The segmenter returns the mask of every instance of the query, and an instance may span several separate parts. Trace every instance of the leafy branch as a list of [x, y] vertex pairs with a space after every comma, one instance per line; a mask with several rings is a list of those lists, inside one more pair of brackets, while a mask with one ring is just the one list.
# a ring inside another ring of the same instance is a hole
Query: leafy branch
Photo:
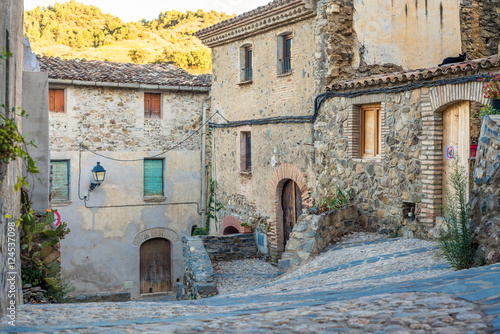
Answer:
[[[28, 146], [36, 147], [33, 141], [27, 142], [25, 136], [20, 133], [16, 119], [16, 116], [20, 116], [27, 119], [29, 115], [23, 110], [18, 115], [14, 106], [10, 111], [3, 103], [0, 107], [4, 109], [5, 113], [0, 113], [0, 158], [6, 163], [21, 158], [26, 169], [27, 175], [34, 177], [34, 174], [40, 173], [36, 165], [34, 159], [28, 154]], [[17, 181], [14, 186], [15, 192], [19, 191], [21, 187], [29, 188], [28, 176], [17, 176]]]

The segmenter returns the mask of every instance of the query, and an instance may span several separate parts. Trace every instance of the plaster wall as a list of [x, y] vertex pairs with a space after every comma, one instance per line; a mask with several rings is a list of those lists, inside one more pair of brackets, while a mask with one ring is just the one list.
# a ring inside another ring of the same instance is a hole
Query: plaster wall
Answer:
[[[28, 119], [23, 119], [23, 134], [27, 136], [27, 142], [33, 141], [37, 148], [29, 146], [29, 153], [36, 162], [39, 172], [36, 176], [36, 180], [31, 180], [32, 200], [32, 208], [37, 211], [44, 212], [49, 206], [50, 180], [49, 130], [48, 95], [48, 77], [46, 73], [38, 72], [29, 72], [25, 71], [23, 74], [23, 101], [22, 108], [29, 115]], [[42, 182], [38, 182], [38, 177]]]
[[[162, 92], [162, 119], [144, 119], [143, 91], [121, 89], [76, 87], [65, 87], [66, 114], [50, 114], [51, 160], [70, 160], [70, 200], [66, 202], [52, 202], [52, 206], [58, 210], [63, 220], [67, 222], [72, 232], [61, 242], [61, 256], [63, 275], [70, 280], [77, 289], [76, 293], [87, 293], [129, 291], [134, 299], [140, 293], [140, 244], [133, 240], [142, 232], [153, 228], [168, 229], [172, 250], [172, 283], [175, 291], [177, 280], [184, 274], [181, 238], [183, 234], [189, 235], [193, 225], [200, 226], [201, 220], [197, 204], [201, 205], [201, 164], [200, 137], [197, 133], [181, 147], [158, 156], [164, 159], [164, 196], [143, 197], [143, 158], [154, 156], [170, 148], [193, 133], [200, 126], [202, 106], [207, 94]], [[105, 181], [91, 193], [86, 208], [82, 200], [92, 179], [91, 171], [98, 160], [107, 171]], [[81, 153], [81, 168], [78, 147], [81, 141], [90, 149], [111, 159], [139, 161], [119, 161], [103, 158], [85, 150]], [[132, 282], [132, 288], [126, 287], [125, 282]], [[171, 205], [180, 202], [191, 202], [187, 204]], [[116, 206], [108, 209], [102, 206]]]
[[[272, 117], [312, 115], [314, 98], [320, 90], [316, 76], [317, 65], [314, 59], [315, 41], [315, 19], [309, 19], [220, 46], [213, 49], [212, 110], [217, 110], [229, 121], [259, 119]], [[233, 216], [254, 226], [262, 222], [266, 225], [271, 215], [272, 205], [270, 197], [270, 185], [274, 170], [283, 163], [295, 164], [305, 174], [313, 156], [311, 124], [267, 124], [215, 129], [213, 134], [214, 176], [217, 181], [217, 197], [224, 205], [226, 209], [219, 212], [219, 221], [228, 216]], [[278, 54], [277, 48], [279, 35], [290, 31], [293, 35], [293, 68], [291, 75], [279, 75], [277, 69]], [[252, 138], [252, 173], [240, 172], [240, 131], [250, 131]], [[244, 45], [252, 45], [253, 53], [253, 81], [249, 83], [240, 83], [240, 48]], [[225, 123], [221, 118], [216, 118], [216, 123]]]
[[354, 0], [354, 29], [357, 35], [358, 52], [364, 51], [363, 56], [364, 61], [369, 65], [393, 63], [401, 66], [405, 69], [413, 69], [433, 67], [441, 63], [444, 58], [458, 56], [461, 50], [460, 13], [460, 1], [456, 0], [424, 1], [412, 0], [396, 1], [376, 0], [372, 1]]
[[[14, 308], [18, 307], [22, 301], [19, 251], [14, 253], [15, 264], [8, 264], [8, 243], [12, 241], [9, 237], [9, 230], [20, 214], [20, 195], [14, 191], [14, 185], [17, 181], [17, 176], [21, 174], [21, 163], [19, 159], [6, 164], [0, 161], [0, 260], [2, 268], [0, 275], [0, 317], [11, 315], [6, 312], [11, 302], [15, 303]], [[0, 60], [0, 104], [5, 104], [8, 110], [15, 106], [20, 107], [22, 99], [23, 40], [23, 1], [5, 0], [0, 3], [0, 44], [5, 50], [13, 53], [13, 57], [6, 60]], [[15, 232], [14, 241], [19, 246], [19, 230], [14, 227]], [[12, 215], [11, 219], [4, 218], [6, 214]], [[21, 118], [17, 117], [18, 124], [22, 123]], [[16, 319], [12, 318], [6, 318], [9, 322]], [[8, 294], [12, 287], [14, 293]], [[8, 283], [11, 277], [13, 284]], [[5, 113], [3, 108], [0, 112]], [[4, 270], [6, 267], [10, 271]]]

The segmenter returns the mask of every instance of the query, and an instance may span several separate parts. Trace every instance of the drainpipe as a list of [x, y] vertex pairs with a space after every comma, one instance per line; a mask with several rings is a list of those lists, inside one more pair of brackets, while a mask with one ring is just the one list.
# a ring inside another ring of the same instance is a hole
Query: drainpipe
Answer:
[[206, 212], [207, 214], [206, 205], [206, 124], [206, 120], [207, 104], [211, 97], [210, 94], [203, 102], [203, 110], [202, 115], [203, 113], [202, 124], [202, 146], [201, 144], [202, 152], [202, 164], [201, 187], [201, 209], [202, 215], [201, 217], [202, 221], [201, 226], [205, 226], [206, 220]]

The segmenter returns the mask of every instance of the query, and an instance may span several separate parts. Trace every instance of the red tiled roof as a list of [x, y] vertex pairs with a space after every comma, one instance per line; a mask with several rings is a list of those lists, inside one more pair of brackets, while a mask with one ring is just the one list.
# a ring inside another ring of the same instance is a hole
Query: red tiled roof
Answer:
[[64, 60], [59, 58], [37, 56], [41, 71], [48, 73], [48, 77], [52, 79], [73, 80], [96, 82], [139, 84], [170, 86], [185, 86], [210, 87], [210, 75], [205, 75], [196, 76], [190, 74], [186, 71], [173, 65], [164, 63], [160, 64], [145, 64], [121, 63], [79, 59]]
[[387, 84], [393, 84], [410, 82], [449, 76], [456, 74], [471, 72], [481, 69], [488, 69], [500, 67], [500, 58], [496, 54], [495, 56], [458, 63], [444, 65], [440, 67], [435, 67], [427, 69], [413, 70], [373, 76], [338, 82], [327, 86], [327, 90], [332, 91], [361, 88], [368, 88], [372, 86], [377, 86]]
[[268, 4], [257, 8], [253, 10], [244, 13], [232, 18], [223, 21], [219, 23], [203, 29], [196, 32], [195, 36], [199, 37], [208, 33], [210, 33], [245, 20], [253, 18], [262, 14], [266, 14], [274, 9], [288, 4], [295, 3], [301, 3], [303, 0], [274, 0]]

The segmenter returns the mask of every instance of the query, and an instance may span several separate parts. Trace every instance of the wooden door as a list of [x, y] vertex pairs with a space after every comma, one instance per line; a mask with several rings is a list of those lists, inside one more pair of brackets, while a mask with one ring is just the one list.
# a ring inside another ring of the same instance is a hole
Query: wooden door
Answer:
[[[453, 105], [443, 112], [443, 204], [446, 205], [446, 198], [447, 188], [450, 188], [449, 183], [450, 174], [453, 172], [453, 163], [458, 159], [460, 165], [464, 167], [466, 172], [466, 175], [469, 176], [470, 145], [470, 101], [465, 101]], [[455, 159], [449, 159], [453, 154], [455, 155]]]
[[154, 293], [170, 291], [171, 289], [171, 247], [169, 241], [161, 238], [157, 238], [146, 241], [142, 244], [140, 250], [140, 293]]
[[292, 180], [288, 180], [285, 184], [283, 189], [282, 196], [283, 222], [283, 231], [284, 249], [287, 242], [295, 224], [296, 224], [298, 218], [302, 212], [302, 203], [301, 192], [297, 184]]

